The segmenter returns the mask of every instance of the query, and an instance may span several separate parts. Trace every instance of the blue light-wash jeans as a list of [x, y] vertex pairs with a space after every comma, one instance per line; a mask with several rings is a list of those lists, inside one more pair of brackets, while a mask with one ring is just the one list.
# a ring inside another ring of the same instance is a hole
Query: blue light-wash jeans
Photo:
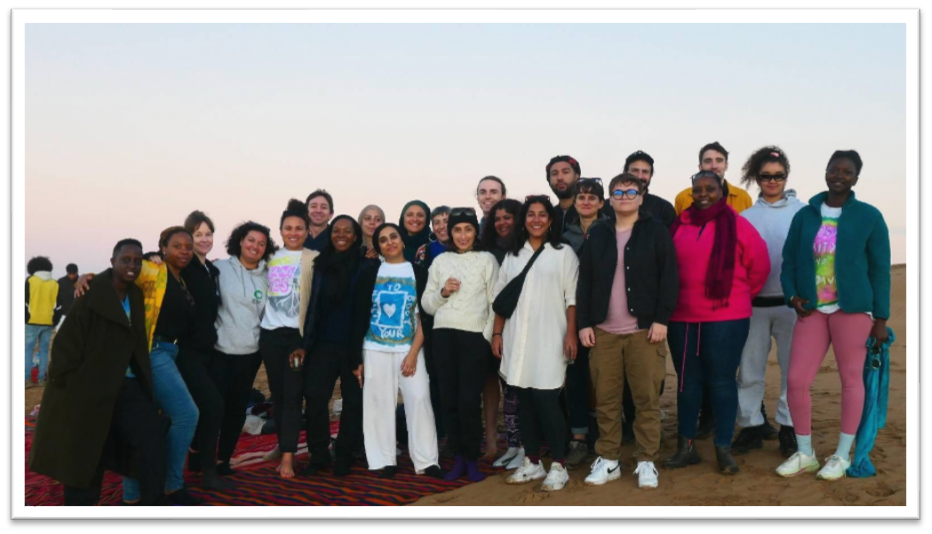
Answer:
[[38, 380], [45, 380], [48, 366], [50, 341], [53, 327], [51, 326], [26, 324], [25, 336], [26, 338], [26, 347], [25, 351], [26, 355], [25, 380], [31, 380], [31, 370], [33, 366], [33, 357], [37, 342], [38, 344], [38, 353], [39, 369]]
[[[155, 401], [157, 406], [172, 420], [168, 433], [166, 446], [167, 462], [165, 493], [171, 493], [184, 487], [183, 471], [188, 449], [191, 444], [197, 425], [199, 411], [188, 390], [175, 363], [179, 348], [174, 344], [162, 342], [154, 342], [150, 354]], [[123, 483], [123, 501], [133, 502], [140, 498], [139, 482], [134, 479], [124, 476]]]

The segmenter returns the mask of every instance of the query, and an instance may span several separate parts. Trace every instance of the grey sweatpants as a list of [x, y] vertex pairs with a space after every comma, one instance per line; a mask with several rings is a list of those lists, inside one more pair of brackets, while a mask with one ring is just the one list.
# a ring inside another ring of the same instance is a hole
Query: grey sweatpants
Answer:
[[781, 381], [780, 392], [775, 419], [780, 425], [793, 426], [787, 402], [787, 385], [790, 351], [795, 323], [797, 318], [795, 310], [786, 306], [775, 307], [754, 307], [747, 341], [743, 350], [737, 378], [739, 406], [737, 424], [742, 427], [752, 427], [764, 424], [761, 407], [765, 392], [765, 377], [768, 357], [772, 347], [772, 337], [777, 343], [777, 359], [781, 372]]

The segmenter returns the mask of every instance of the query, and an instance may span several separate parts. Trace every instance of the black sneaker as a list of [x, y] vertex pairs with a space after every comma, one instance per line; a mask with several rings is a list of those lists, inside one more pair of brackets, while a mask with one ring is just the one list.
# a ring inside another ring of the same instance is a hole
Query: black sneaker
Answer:
[[198, 506], [203, 504], [202, 500], [191, 495], [185, 487], [166, 496], [172, 505], [185, 506]]
[[425, 469], [424, 474], [430, 477], [443, 480], [445, 475], [441, 468], [437, 465], [432, 465]]
[[731, 453], [735, 455], [740, 455], [748, 453], [752, 449], [759, 449], [763, 448], [763, 439], [760, 431], [760, 427], [746, 427], [741, 430], [731, 446]]
[[764, 404], [762, 401], [761, 408], [761, 413], [764, 419], [764, 423], [759, 427], [762, 439], [767, 440], [773, 440], [778, 439], [778, 432], [776, 428], [769, 422]]
[[588, 447], [585, 441], [571, 440], [569, 446], [569, 450], [566, 459], [566, 465], [570, 468], [574, 468], [582, 464], [588, 454]]
[[379, 473], [379, 478], [386, 479], [394, 479], [397, 472], [397, 466], [385, 466]]
[[784, 457], [788, 458], [798, 451], [798, 446], [794, 428], [790, 426], [782, 425], [778, 434], [779, 444], [780, 442], [779, 448]]

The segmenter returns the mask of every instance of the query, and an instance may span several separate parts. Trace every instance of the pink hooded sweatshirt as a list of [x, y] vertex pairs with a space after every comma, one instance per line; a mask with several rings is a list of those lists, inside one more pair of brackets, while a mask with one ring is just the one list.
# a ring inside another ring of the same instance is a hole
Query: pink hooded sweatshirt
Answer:
[[691, 211], [681, 213], [682, 223], [673, 239], [678, 261], [680, 290], [677, 305], [670, 320], [696, 323], [734, 320], [748, 318], [752, 315], [752, 300], [762, 289], [771, 271], [771, 264], [766, 243], [748, 220], [742, 217], [736, 217], [737, 240], [734, 279], [728, 306], [713, 310], [713, 301], [705, 296], [705, 278], [713, 247], [716, 224], [714, 220], [702, 227], [689, 224]]

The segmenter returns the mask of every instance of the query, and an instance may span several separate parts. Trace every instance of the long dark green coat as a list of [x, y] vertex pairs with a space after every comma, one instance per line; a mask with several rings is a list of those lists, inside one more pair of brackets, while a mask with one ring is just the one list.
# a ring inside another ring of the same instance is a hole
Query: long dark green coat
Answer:
[[48, 373], [49, 380], [44, 392], [29, 464], [31, 470], [51, 477], [68, 486], [87, 487], [92, 481], [98, 462], [103, 461], [107, 468], [126, 474], [133, 474], [124, 449], [109, 438], [112, 415], [129, 363], [146, 393], [152, 394], [152, 379], [145, 325], [143, 292], [134, 285], [128, 289], [132, 324], [128, 321], [112, 283], [112, 272], [108, 269], [93, 279], [89, 292], [75, 300], [54, 341]]

